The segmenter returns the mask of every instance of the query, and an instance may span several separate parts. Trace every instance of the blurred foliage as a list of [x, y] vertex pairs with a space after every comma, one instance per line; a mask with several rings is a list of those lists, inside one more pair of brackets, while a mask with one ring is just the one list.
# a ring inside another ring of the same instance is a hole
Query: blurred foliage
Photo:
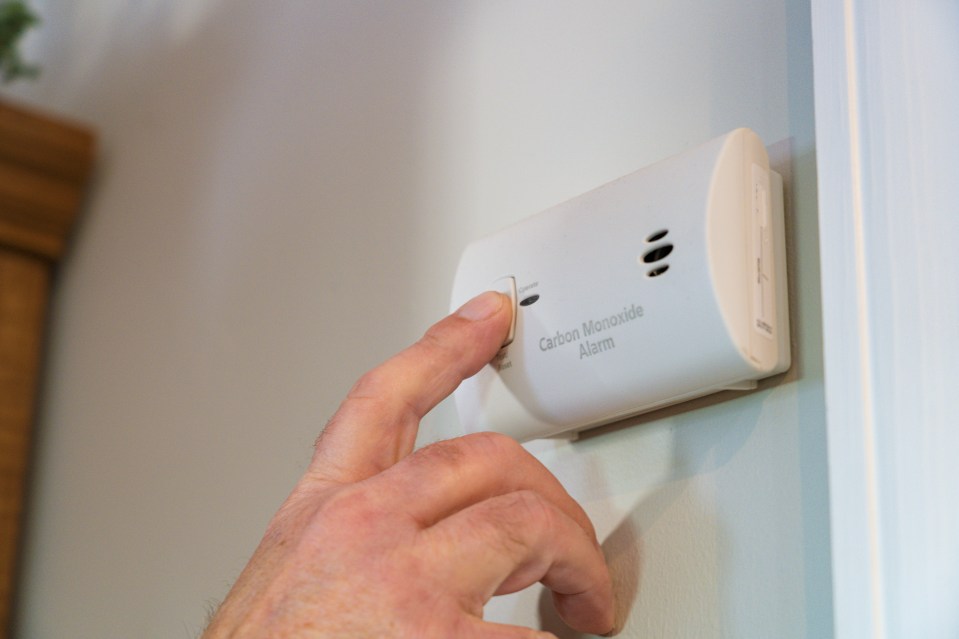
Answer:
[[39, 67], [24, 62], [20, 55], [18, 47], [21, 37], [31, 28], [39, 24], [40, 20], [30, 9], [23, 0], [0, 0], [0, 77], [3, 83], [9, 83], [21, 78], [28, 78], [35, 77], [39, 72]]

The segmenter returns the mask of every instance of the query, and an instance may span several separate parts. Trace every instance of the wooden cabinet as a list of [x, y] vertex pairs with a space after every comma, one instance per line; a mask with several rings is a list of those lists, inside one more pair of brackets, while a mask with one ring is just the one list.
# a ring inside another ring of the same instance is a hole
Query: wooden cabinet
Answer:
[[93, 159], [94, 137], [87, 129], [21, 108], [0, 102], [0, 634], [9, 635], [10, 609], [18, 562], [18, 550], [31, 437], [37, 399], [36, 393], [52, 270], [62, 253], [75, 216], [82, 200]]

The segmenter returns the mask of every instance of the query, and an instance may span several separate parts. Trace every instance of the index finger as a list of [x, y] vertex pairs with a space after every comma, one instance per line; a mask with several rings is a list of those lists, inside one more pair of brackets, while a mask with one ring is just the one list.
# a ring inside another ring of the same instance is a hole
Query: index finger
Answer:
[[318, 440], [310, 472], [317, 478], [338, 482], [355, 482], [374, 475], [393, 465], [412, 451], [420, 419], [458, 386], [461, 381], [479, 371], [498, 351], [507, 333], [512, 311], [505, 295], [490, 291], [475, 297], [454, 313], [431, 327], [419, 341], [362, 377], [354, 386]]

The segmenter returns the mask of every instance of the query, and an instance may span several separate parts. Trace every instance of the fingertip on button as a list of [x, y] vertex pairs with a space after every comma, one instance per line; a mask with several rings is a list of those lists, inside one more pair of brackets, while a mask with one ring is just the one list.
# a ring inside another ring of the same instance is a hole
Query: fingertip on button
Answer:
[[505, 276], [494, 281], [492, 285], [492, 289], [505, 295], [510, 298], [511, 317], [510, 324], [507, 336], [502, 345], [504, 347], [512, 343], [515, 337], [515, 333], [517, 310], [517, 293], [516, 289], [515, 278], [511, 276]]

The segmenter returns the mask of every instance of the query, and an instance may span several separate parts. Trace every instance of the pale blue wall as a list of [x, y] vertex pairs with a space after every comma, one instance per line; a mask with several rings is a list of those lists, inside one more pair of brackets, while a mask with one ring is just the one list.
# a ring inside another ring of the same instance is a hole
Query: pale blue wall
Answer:
[[[787, 152], [780, 168], [792, 169], [788, 202], [796, 362], [792, 372], [756, 393], [713, 400], [601, 431], [575, 444], [536, 443], [532, 447], [595, 518], [631, 611], [625, 637], [831, 637], [831, 600], [813, 143], [812, 76], [808, 8], [803, 1], [275, 3], [111, 0], [105, 3], [39, 3], [47, 23], [28, 48], [47, 67], [39, 84], [16, 90], [25, 97], [97, 124], [103, 135], [103, 158], [90, 206], [57, 292], [20, 607], [22, 636], [170, 637], [199, 630], [208, 600], [222, 596], [305, 463], [314, 436], [356, 375], [411, 340], [445, 309], [458, 252], [470, 239], [737, 126], [749, 126]], [[566, 638], [535, 589], [491, 604], [489, 618], [541, 625]], [[454, 412], [443, 404], [424, 429], [423, 442], [455, 431]]]

